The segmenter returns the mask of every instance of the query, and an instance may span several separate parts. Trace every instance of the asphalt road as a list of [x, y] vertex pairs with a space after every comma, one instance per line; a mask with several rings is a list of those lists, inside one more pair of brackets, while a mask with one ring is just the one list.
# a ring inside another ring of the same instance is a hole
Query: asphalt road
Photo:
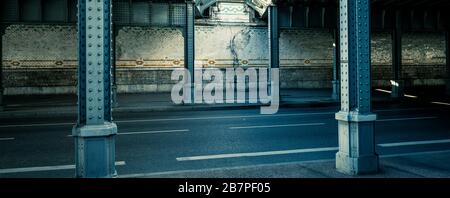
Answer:
[[[317, 107], [315, 108], [290, 108], [282, 109], [276, 115], [259, 115], [259, 109], [201, 111], [134, 113], [115, 115], [115, 121], [119, 129], [119, 134], [116, 139], [116, 152], [117, 170], [120, 175], [215, 168], [328, 159], [334, 158], [338, 144], [337, 122], [334, 118], [334, 113], [338, 111], [338, 107]], [[0, 177], [74, 177], [74, 142], [70, 134], [75, 118], [55, 117], [51, 118], [27, 119], [0, 119]], [[443, 104], [419, 105], [411, 103], [400, 105], [375, 105], [374, 112], [378, 114], [378, 120], [375, 124], [377, 151], [380, 155], [390, 155], [428, 151], [450, 150], [450, 106]]]

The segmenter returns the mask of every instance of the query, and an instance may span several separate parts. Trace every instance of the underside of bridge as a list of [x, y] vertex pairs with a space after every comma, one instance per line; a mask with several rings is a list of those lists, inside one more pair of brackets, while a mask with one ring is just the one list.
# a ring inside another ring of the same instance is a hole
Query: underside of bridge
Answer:
[[72, 131], [75, 143], [76, 177], [116, 177], [115, 160], [115, 140], [118, 129], [112, 118], [112, 109], [120, 102], [115, 95], [125, 93], [169, 93], [175, 83], [171, 77], [171, 71], [185, 68], [190, 74], [190, 78], [184, 82], [194, 94], [199, 76], [193, 74], [198, 70], [237, 68], [269, 68], [280, 73], [280, 80], [268, 78], [270, 86], [280, 85], [282, 98], [283, 89], [308, 89], [331, 88], [330, 98], [340, 102], [340, 110], [334, 115], [338, 123], [339, 149], [335, 158], [337, 171], [351, 175], [378, 173], [379, 167], [374, 138], [374, 126], [377, 116], [372, 110], [372, 88], [387, 88], [393, 98], [403, 98], [407, 88], [435, 88], [443, 93], [450, 93], [449, 34], [449, 16], [450, 0], [289, 0], [284, 1], [262, 0], [175, 0], [168, 1], [116, 0], [3, 0], [1, 26], [0, 109], [8, 108], [2, 97], [18, 95], [71, 94], [77, 93], [78, 120]]

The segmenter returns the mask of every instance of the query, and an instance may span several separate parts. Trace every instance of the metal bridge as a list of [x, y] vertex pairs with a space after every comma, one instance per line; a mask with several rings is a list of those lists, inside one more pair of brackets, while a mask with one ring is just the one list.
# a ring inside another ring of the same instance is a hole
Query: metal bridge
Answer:
[[[371, 70], [370, 59], [371, 55], [370, 44], [371, 32], [379, 29], [393, 31], [392, 42], [393, 65], [392, 94], [396, 98], [403, 95], [402, 88], [403, 84], [401, 70], [401, 45], [402, 33], [406, 30], [446, 32], [446, 50], [447, 71], [450, 71], [449, 58], [449, 16], [450, 1], [444, 0], [294, 0], [281, 1], [260, 0], [245, 0], [246, 3], [268, 22], [269, 47], [270, 68], [279, 68], [279, 22], [289, 18], [280, 19], [280, 15], [288, 16], [296, 9], [315, 7], [324, 8], [306, 12], [305, 17], [316, 16], [315, 12], [320, 12], [324, 21], [328, 15], [330, 23], [329, 28], [336, 30], [336, 53], [337, 59], [335, 95], [340, 98], [341, 108], [335, 117], [339, 124], [339, 150], [336, 156], [336, 167], [338, 171], [352, 175], [378, 172], [378, 156], [375, 152], [374, 136], [373, 129], [378, 116], [371, 111]], [[107, 0], [78, 0], [77, 20], [78, 32], [78, 121], [73, 130], [76, 146], [76, 176], [81, 177], [115, 177], [115, 139], [117, 128], [112, 119], [112, 113], [114, 90], [114, 47], [114, 20], [112, 4], [119, 1]], [[215, 4], [217, 0], [188, 0], [184, 1], [170, 1], [184, 3], [184, 55], [185, 67], [193, 73], [195, 56], [195, 18], [202, 16], [209, 7]], [[20, 23], [20, 19], [8, 16], [5, 14], [2, 19], [2, 36], [6, 24]], [[294, 7], [287, 13], [279, 11], [284, 7]]]

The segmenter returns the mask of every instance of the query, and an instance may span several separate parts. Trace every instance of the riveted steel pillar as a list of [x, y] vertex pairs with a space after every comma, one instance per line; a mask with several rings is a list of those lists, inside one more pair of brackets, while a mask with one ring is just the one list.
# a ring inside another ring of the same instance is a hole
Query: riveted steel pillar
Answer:
[[396, 98], [398, 98], [403, 97], [404, 93], [404, 82], [402, 78], [402, 38], [401, 17], [401, 13], [398, 9], [395, 13], [394, 18], [394, 28], [392, 34], [392, 64], [393, 78], [390, 83], [391, 83], [391, 97]]
[[195, 0], [185, 0], [186, 5], [185, 7], [186, 9], [185, 14], [184, 41], [184, 67], [189, 71], [190, 75], [190, 81], [185, 81], [185, 85], [191, 90], [191, 95], [184, 94], [185, 97], [190, 97], [189, 99], [185, 99], [185, 101], [194, 101], [194, 97], [195, 89], [194, 91], [195, 83], [195, 76], [196, 78], [195, 71], [195, 8]]
[[[279, 37], [280, 37], [279, 33], [278, 12], [278, 7], [274, 4], [273, 4], [268, 7], [268, 28], [269, 50], [269, 67], [270, 65], [269, 76], [270, 81], [269, 85], [269, 89], [268, 89], [271, 95], [271, 97], [275, 97], [271, 94], [279, 93], [279, 91], [274, 93], [271, 92], [272, 88], [272, 85], [277, 86], [279, 85], [279, 82], [275, 82], [273, 81], [277, 79], [272, 79], [272, 69], [279, 69], [280, 65], [279, 60]], [[275, 96], [279, 98], [281, 96]]]
[[447, 95], [450, 95], [450, 42], [449, 38], [450, 36], [450, 32], [448, 29], [445, 34], [446, 50], [446, 58], [447, 74], [446, 87], [446, 91]]
[[370, 42], [370, 0], [340, 0], [340, 46], [341, 50], [340, 54], [341, 64], [341, 110], [335, 116], [338, 121], [339, 141], [339, 150], [336, 156], [336, 167], [339, 172], [352, 175], [377, 172], [378, 168], [378, 157], [375, 152], [374, 135], [374, 122], [377, 116], [371, 112]]
[[279, 36], [278, 9], [276, 5], [272, 5], [267, 8], [269, 9], [268, 15], [269, 21], [268, 25], [269, 35], [268, 33], [269, 39], [270, 61], [270, 68], [279, 68]]
[[4, 110], [4, 106], [3, 95], [4, 91], [3, 86], [3, 58], [2, 54], [3, 44], [2, 46], [3, 40], [3, 35], [5, 30], [5, 26], [2, 24], [0, 24], [0, 111], [2, 111]]
[[339, 54], [339, 34], [338, 29], [336, 29], [332, 32], [334, 33], [334, 38], [335, 42], [333, 44], [333, 63], [332, 67], [333, 71], [332, 89], [332, 93], [331, 98], [336, 101], [340, 99], [340, 84], [338, 76]]
[[116, 38], [118, 34], [118, 29], [117, 25], [113, 24], [112, 27], [113, 31], [112, 29], [112, 106], [113, 108], [118, 106], [117, 87], [117, 74], [116, 55]]
[[112, 52], [111, 47], [111, 0], [78, 0], [78, 109], [78, 121], [72, 132], [75, 139], [76, 169], [76, 177], [112, 177], [116, 175], [115, 164], [115, 136], [117, 132], [117, 126], [112, 122], [111, 109], [111, 56]]

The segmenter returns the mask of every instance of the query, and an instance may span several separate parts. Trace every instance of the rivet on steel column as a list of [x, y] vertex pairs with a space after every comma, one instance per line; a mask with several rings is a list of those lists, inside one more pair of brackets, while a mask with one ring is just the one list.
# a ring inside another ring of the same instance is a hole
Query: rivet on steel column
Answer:
[[3, 36], [5, 32], [6, 28], [6, 25], [2, 24], [0, 24], [0, 111], [3, 111], [5, 106], [3, 96], [4, 98], [3, 77], [3, 56], [2, 52], [3, 48]]
[[75, 145], [76, 177], [113, 177], [117, 175], [115, 167], [115, 137], [117, 133], [117, 126], [112, 122], [111, 109], [111, 56], [112, 52], [111, 45], [111, 36], [112, 32], [111, 25], [111, 0], [79, 0], [78, 3], [78, 108], [78, 121], [72, 132], [75, 139]]
[[374, 122], [377, 116], [371, 112], [370, 43], [370, 0], [340, 0], [340, 38], [341, 90], [341, 110], [335, 116], [338, 121], [339, 150], [336, 156], [336, 169], [340, 172], [347, 174], [353, 175], [369, 173], [374, 173], [378, 171], [378, 156], [375, 152], [374, 135]]
[[[269, 5], [268, 10], [268, 25], [269, 45], [269, 49], [270, 53], [269, 58], [269, 65], [270, 69], [276, 68], [278, 69], [280, 65], [279, 64], [279, 40], [280, 34], [279, 36], [278, 8], [276, 4], [272, 2], [273, 3]], [[272, 88], [272, 84], [279, 84], [279, 82], [274, 82], [274, 79], [270, 79], [270, 88], [271, 86]], [[269, 77], [271, 78], [272, 75], [269, 72]], [[269, 88], [269, 91], [273, 89]], [[270, 72], [273, 70], [269, 70]]]
[[[197, 94], [195, 90], [195, 78], [200, 76], [195, 76], [195, 11], [196, 7], [195, 6], [195, 0], [186, 0], [185, 3], [186, 8], [185, 13], [184, 39], [184, 67], [189, 71], [190, 75], [190, 82], [185, 82], [185, 86], [189, 86], [189, 88], [193, 94], [183, 94], [187, 97], [192, 97], [189, 99], [186, 98], [186, 101], [194, 101], [194, 94]], [[201, 98], [200, 96], [196, 98]]]

